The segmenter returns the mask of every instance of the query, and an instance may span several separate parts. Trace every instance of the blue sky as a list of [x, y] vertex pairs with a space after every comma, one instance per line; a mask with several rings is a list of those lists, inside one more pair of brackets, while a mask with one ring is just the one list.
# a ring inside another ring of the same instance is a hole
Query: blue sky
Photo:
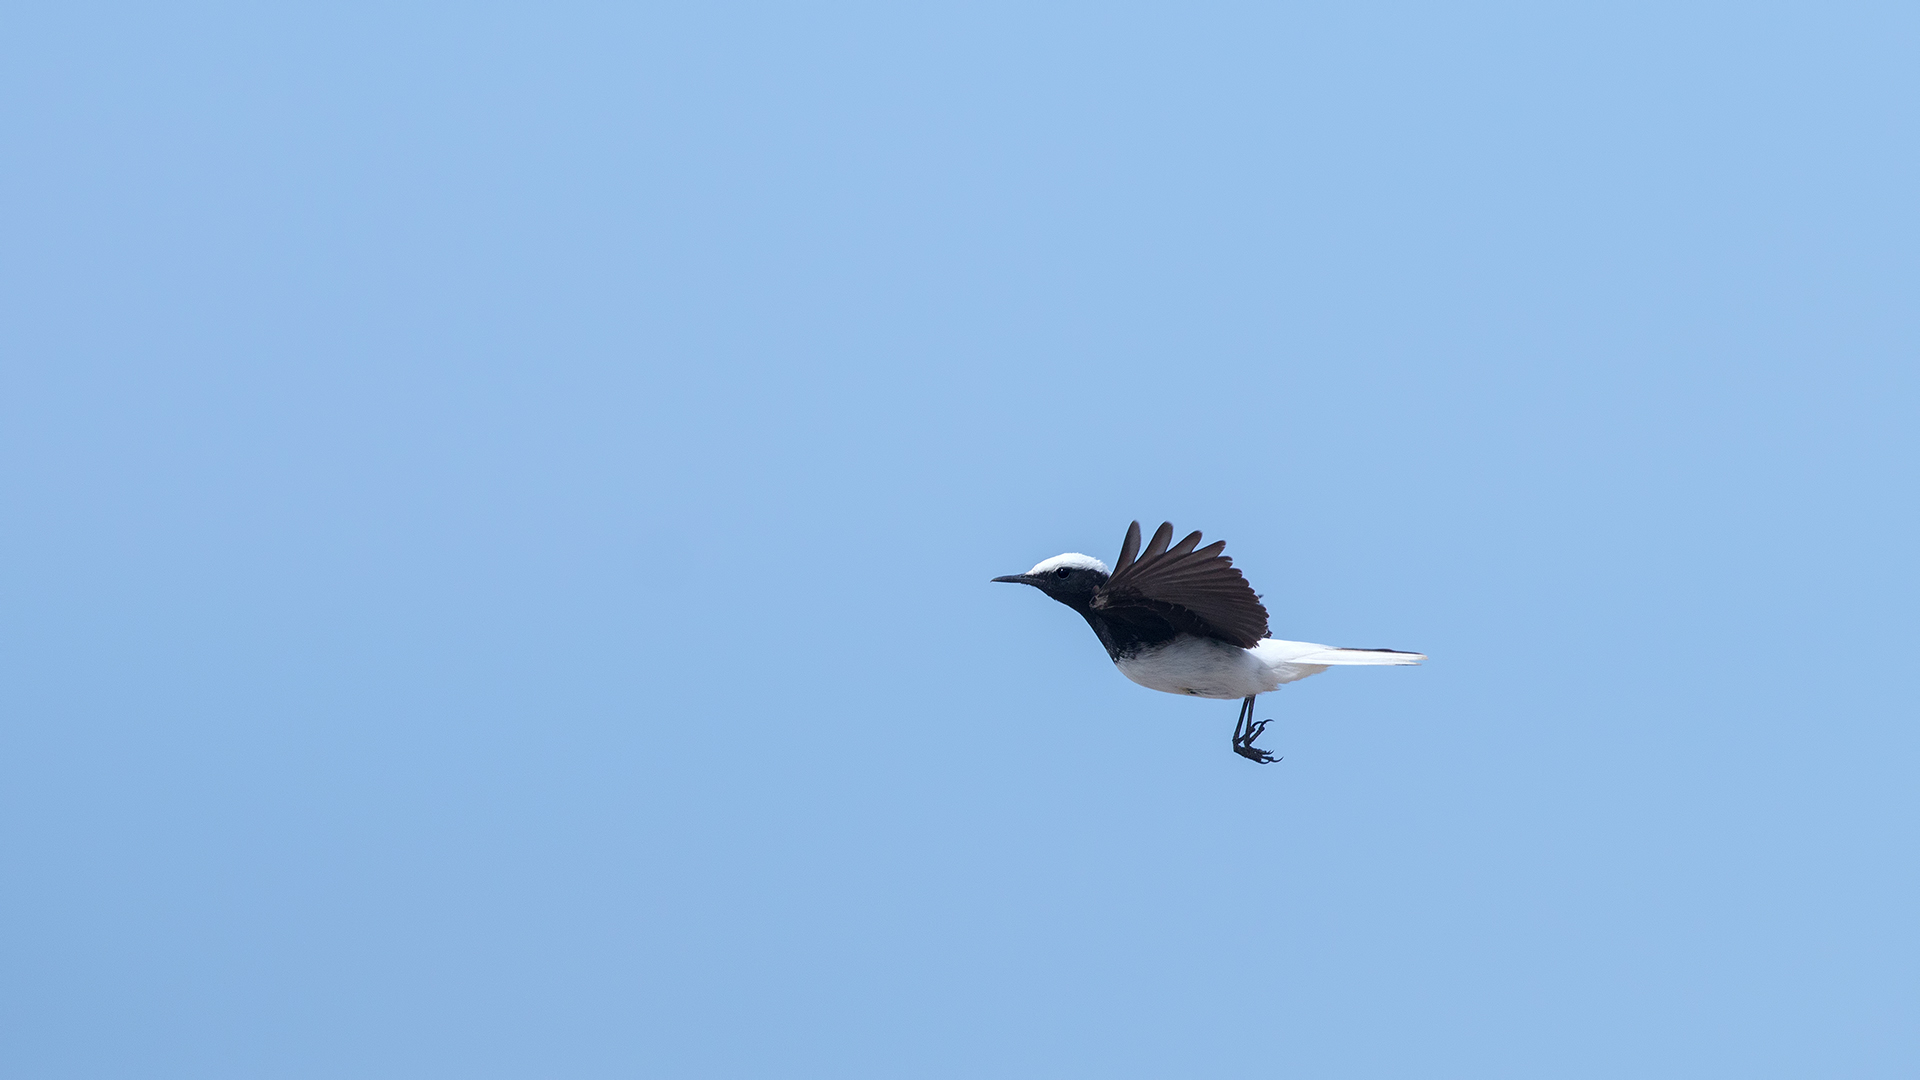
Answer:
[[[1306, 7], [319, 7], [23, 10], [0, 41], [0, 497], [0, 971], [0, 1034], [23, 1076], [1910, 1076], [1920, 1063], [1920, 838], [1914, 660], [1920, 17], [1896, 4], [1367, 5]], [[1132, 518], [1223, 537], [1289, 638], [1430, 652], [1423, 668], [1336, 671], [1260, 700], [1281, 765], [1256, 769], [1227, 750], [1235, 705], [1158, 696], [1124, 681], [1069, 611], [986, 580], [1068, 549], [1111, 558]]]

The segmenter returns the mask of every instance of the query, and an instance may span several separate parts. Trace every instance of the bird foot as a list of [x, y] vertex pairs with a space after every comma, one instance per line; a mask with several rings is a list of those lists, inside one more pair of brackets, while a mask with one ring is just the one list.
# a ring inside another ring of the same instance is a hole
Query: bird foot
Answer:
[[1274, 755], [1270, 752], [1252, 745], [1272, 720], [1264, 720], [1248, 726], [1244, 733], [1237, 733], [1233, 741], [1234, 753], [1260, 764], [1274, 763], [1283, 759]]

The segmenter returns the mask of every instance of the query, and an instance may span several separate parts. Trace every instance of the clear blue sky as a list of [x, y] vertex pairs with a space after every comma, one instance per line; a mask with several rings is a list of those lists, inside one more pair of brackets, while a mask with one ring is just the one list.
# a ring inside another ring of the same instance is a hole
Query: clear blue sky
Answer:
[[[1909, 4], [1386, 5], [418, 7], [19, 7], [0, 40], [0, 1044], [19, 1077], [1911, 1077], [1920, 1071], [1920, 723], [1916, 723], [1916, 359], [1920, 352], [1920, 17]], [[1228, 752], [1235, 704], [1160, 696], [1125, 682], [1071, 612], [987, 579], [1070, 549], [1111, 559], [1131, 518], [1223, 537], [1289, 638], [1430, 652], [1424, 668], [1336, 671], [1260, 700], [1281, 764], [1258, 769]]]

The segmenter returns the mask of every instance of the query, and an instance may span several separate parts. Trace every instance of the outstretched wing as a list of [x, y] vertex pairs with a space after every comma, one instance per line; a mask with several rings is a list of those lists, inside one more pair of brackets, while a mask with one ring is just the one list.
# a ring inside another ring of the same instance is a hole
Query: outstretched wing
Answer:
[[1267, 635], [1268, 615], [1259, 598], [1223, 551], [1224, 540], [1195, 550], [1202, 534], [1197, 530], [1170, 548], [1172, 525], [1163, 522], [1144, 552], [1140, 551], [1141, 530], [1138, 522], [1132, 522], [1109, 580], [1096, 591], [1090, 606], [1114, 623], [1146, 630], [1156, 626], [1222, 640], [1243, 648], [1251, 648]]

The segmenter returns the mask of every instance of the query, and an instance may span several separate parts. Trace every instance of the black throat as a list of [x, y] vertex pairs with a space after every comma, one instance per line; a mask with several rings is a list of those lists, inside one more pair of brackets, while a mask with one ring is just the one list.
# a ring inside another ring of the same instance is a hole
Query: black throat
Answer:
[[1091, 607], [1092, 594], [1054, 595], [1054, 599], [1078, 612], [1093, 630], [1113, 661], [1133, 655], [1148, 647], [1170, 641], [1180, 633], [1170, 622], [1162, 619], [1133, 617], [1123, 621], [1109, 619]]

